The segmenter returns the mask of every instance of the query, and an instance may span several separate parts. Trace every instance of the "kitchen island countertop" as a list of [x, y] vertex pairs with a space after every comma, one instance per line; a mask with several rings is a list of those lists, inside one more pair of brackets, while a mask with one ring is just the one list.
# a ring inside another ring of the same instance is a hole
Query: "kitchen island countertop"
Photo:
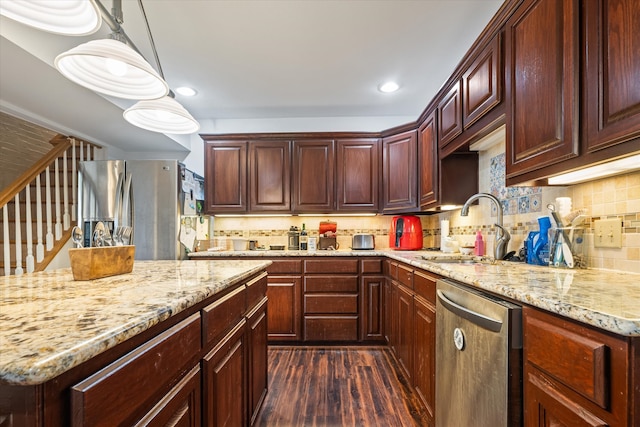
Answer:
[[0, 278], [0, 384], [32, 385], [45, 382], [196, 304], [222, 292], [266, 268], [272, 262], [243, 260], [239, 261], [136, 261], [132, 273], [89, 281], [74, 281], [71, 269], [66, 269]]
[[299, 251], [246, 251], [198, 252], [189, 254], [192, 259], [207, 257], [266, 257], [270, 258], [304, 256], [377, 256], [387, 257], [461, 282], [506, 298], [570, 318], [619, 335], [634, 337], [640, 335], [640, 274], [596, 269], [562, 269], [504, 261], [461, 264], [432, 262], [440, 258], [456, 258], [479, 259], [473, 257], [429, 251], [370, 250], [366, 251], [337, 250], [309, 252]]

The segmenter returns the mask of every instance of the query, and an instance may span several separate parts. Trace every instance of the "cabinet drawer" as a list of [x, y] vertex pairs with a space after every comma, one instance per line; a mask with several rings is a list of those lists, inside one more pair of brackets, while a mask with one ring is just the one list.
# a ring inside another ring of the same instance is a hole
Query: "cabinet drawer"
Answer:
[[421, 296], [430, 302], [435, 304], [436, 298], [436, 283], [437, 277], [428, 273], [421, 271], [414, 271], [413, 281], [414, 289], [416, 294]]
[[166, 389], [169, 384], [177, 378], [189, 362], [192, 367], [201, 347], [201, 318], [199, 312], [184, 320], [98, 372], [71, 388], [71, 403], [72, 425], [77, 426], [122, 425], [131, 424], [133, 416], [140, 413], [142, 407], [150, 404], [149, 401], [158, 390]]
[[337, 259], [333, 258], [331, 259], [319, 260], [317, 259], [304, 261], [304, 272], [308, 274], [311, 273], [332, 274], [351, 273], [358, 273], [358, 259]]
[[247, 310], [251, 310], [254, 306], [260, 302], [266, 294], [267, 288], [267, 275], [268, 274], [264, 273], [254, 278], [247, 283]]
[[413, 269], [403, 265], [398, 265], [398, 269], [397, 273], [399, 282], [409, 288], [413, 289]]
[[524, 341], [525, 357], [528, 362], [549, 375], [600, 406], [606, 409], [609, 399], [609, 386], [608, 382], [611, 374], [608, 361], [611, 350], [606, 343], [601, 340], [593, 330], [588, 335], [581, 333], [579, 326], [571, 324], [572, 331], [561, 325], [557, 319], [530, 309], [524, 309]]
[[304, 313], [339, 313], [358, 314], [358, 295], [328, 295], [316, 294], [314, 295], [305, 295], [304, 300]]
[[382, 273], [382, 259], [364, 259], [360, 261], [361, 263], [361, 274], [378, 274]]
[[357, 316], [305, 316], [304, 321], [304, 337], [305, 341], [357, 341], [358, 337], [358, 320]]
[[223, 333], [236, 324], [244, 315], [246, 311], [246, 289], [244, 285], [219, 299], [202, 310], [203, 318], [203, 341], [205, 347], [209, 347], [216, 339], [221, 337]]
[[280, 260], [272, 259], [272, 264], [266, 268], [269, 275], [278, 274], [298, 274], [302, 272], [302, 260]]
[[320, 292], [343, 292], [358, 293], [358, 276], [312, 276], [304, 278], [304, 289], [305, 293]]

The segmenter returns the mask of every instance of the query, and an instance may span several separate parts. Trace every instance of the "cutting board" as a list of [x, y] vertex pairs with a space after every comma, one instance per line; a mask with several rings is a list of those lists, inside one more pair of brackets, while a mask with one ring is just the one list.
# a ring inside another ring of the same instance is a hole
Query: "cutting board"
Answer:
[[130, 273], [133, 268], [135, 249], [135, 245], [128, 245], [124, 246], [99, 247], [85, 248], [69, 248], [69, 256], [74, 279], [79, 281], [90, 280], [122, 274]]

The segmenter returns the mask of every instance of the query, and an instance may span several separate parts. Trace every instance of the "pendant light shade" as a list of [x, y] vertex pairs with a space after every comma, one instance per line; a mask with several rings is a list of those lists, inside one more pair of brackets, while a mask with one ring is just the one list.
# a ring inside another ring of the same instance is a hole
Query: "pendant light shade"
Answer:
[[55, 57], [54, 65], [65, 77], [82, 86], [103, 94], [120, 98], [130, 99], [145, 100], [161, 98], [169, 93], [169, 88], [167, 84], [143, 57], [126, 44], [113, 39], [101, 39], [87, 42], [71, 49]]
[[190, 134], [198, 131], [200, 127], [199, 123], [195, 120], [181, 104], [169, 96], [166, 96], [160, 99], [141, 101], [124, 111], [123, 116], [130, 123], [138, 127], [148, 130], [156, 132], [172, 134]]
[[0, 14], [24, 24], [38, 29], [57, 34], [82, 36], [94, 33], [100, 28], [102, 21], [100, 13], [97, 6], [93, 0], [1, 0], [0, 4]]

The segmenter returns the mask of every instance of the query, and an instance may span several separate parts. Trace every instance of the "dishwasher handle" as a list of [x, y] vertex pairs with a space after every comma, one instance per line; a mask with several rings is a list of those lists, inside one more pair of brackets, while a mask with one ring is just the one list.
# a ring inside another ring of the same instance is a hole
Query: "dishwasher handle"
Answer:
[[498, 332], [501, 330], [503, 322], [489, 317], [471, 310], [452, 301], [446, 296], [442, 290], [437, 290], [437, 295], [442, 304], [450, 311], [481, 327], [494, 332]]

